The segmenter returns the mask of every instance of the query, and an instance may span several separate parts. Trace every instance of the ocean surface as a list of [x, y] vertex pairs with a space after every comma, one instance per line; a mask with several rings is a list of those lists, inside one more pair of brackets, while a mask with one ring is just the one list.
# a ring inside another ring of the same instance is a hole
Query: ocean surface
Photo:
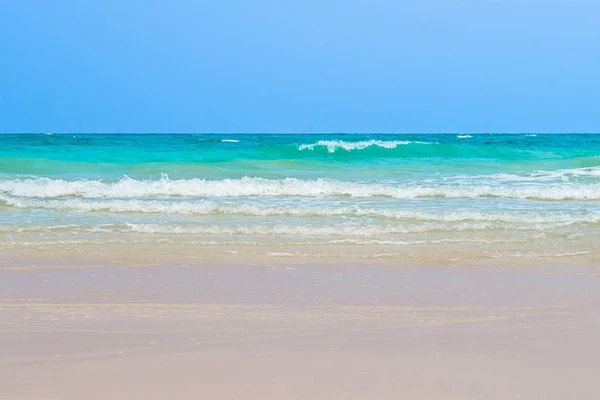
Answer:
[[[341, 134], [331, 135], [181, 134], [0, 134], [0, 251], [51, 251], [56, 246], [171, 243], [186, 244], [191, 251], [210, 251], [212, 245], [234, 250], [239, 246], [270, 254], [335, 256], [344, 257], [345, 249], [354, 256], [413, 258], [424, 256], [449, 260], [515, 257], [582, 257], [596, 262], [600, 240], [600, 134], [464, 134], [375, 135]], [[286, 253], [277, 253], [277, 248], [286, 248]]]

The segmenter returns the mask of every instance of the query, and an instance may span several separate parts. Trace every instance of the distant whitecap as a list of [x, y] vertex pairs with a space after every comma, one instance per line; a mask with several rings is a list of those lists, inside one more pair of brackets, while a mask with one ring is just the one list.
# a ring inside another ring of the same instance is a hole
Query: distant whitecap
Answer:
[[349, 142], [341, 140], [320, 140], [315, 143], [309, 144], [303, 144], [298, 147], [299, 151], [310, 150], [314, 150], [317, 148], [322, 147], [327, 148], [329, 153], [334, 153], [338, 150], [350, 151], [357, 150], [362, 150], [373, 146], [388, 149], [393, 149], [399, 146], [413, 144], [432, 144], [428, 142], [414, 141], [400, 141], [396, 140], [392, 141], [376, 140], [359, 141], [355, 142]]

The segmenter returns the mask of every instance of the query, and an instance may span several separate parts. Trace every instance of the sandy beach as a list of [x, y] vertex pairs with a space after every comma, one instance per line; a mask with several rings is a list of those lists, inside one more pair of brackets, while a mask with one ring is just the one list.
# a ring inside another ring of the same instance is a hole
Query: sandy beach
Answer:
[[383, 263], [310, 264], [296, 265], [272, 261], [261, 265], [170, 265], [166, 266], [99, 265], [1, 265], [0, 275], [0, 399], [165, 399], [248, 399], [410, 398], [417, 399], [597, 399], [599, 392], [595, 381], [600, 361], [600, 276], [592, 266], [570, 265], [525, 266], [475, 265], [406, 267]]
[[600, 219], [599, 135], [463, 135], [425, 134], [403, 135], [340, 134], [296, 135], [161, 135], [59, 134], [0, 136], [0, 399], [450, 399], [597, 400], [600, 396], [595, 380], [600, 364], [600, 250], [598, 238]]
[[600, 47], [600, 1], [192, 1], [0, 0], [0, 400], [600, 400]]

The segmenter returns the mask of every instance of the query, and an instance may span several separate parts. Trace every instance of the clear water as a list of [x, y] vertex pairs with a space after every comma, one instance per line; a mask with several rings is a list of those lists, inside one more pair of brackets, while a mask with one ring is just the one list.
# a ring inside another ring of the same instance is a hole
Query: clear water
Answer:
[[476, 243], [550, 243], [560, 241], [578, 252], [596, 253], [594, 236], [600, 232], [600, 135], [489, 134], [469, 135], [349, 135], [244, 135], [163, 135], [43, 134], [39, 135], [0, 135], [0, 234], [6, 247], [27, 239], [27, 243], [59, 243], [68, 240], [97, 242], [118, 234], [123, 238], [167, 238], [175, 242], [202, 238], [215, 243], [304, 243], [403, 246], [419, 243]]

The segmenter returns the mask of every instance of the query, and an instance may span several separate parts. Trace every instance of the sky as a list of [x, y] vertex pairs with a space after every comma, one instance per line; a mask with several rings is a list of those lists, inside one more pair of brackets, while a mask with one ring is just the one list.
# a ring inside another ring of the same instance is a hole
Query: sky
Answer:
[[0, 0], [0, 133], [31, 132], [263, 132], [268, 133], [305, 132], [600, 132], [600, 1], [488, 0], [471, 1], [333, 0], [101, 0]]

